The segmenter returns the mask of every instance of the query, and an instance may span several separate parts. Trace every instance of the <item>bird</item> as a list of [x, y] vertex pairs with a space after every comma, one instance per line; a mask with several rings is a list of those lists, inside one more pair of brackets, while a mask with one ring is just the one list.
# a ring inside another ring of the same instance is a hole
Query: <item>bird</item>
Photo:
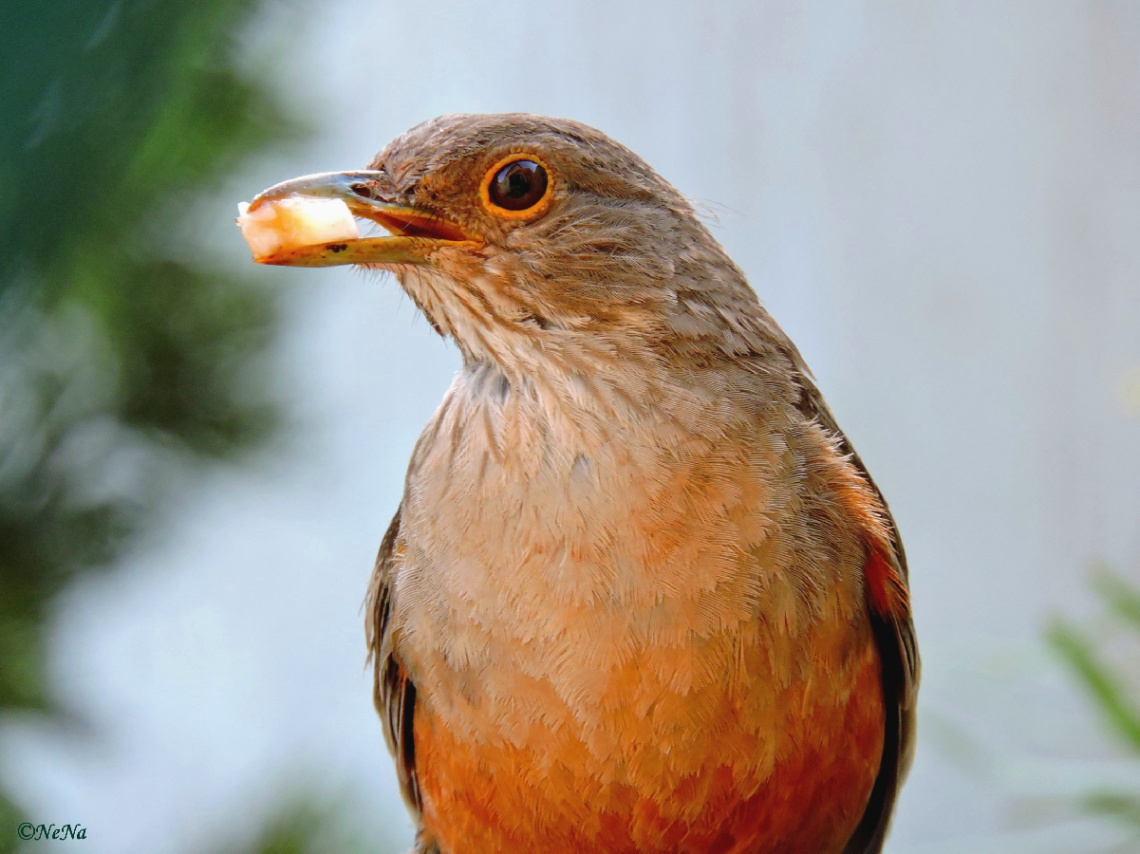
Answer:
[[250, 211], [288, 199], [336, 200], [389, 234], [282, 245], [260, 262], [305, 267], [353, 265], [392, 273], [436, 332], [454, 341], [463, 364], [413, 449], [400, 506], [382, 541], [364, 608], [377, 708], [416, 829], [416, 854], [551, 852], [766, 854], [867, 854], [880, 851], [913, 754], [919, 663], [903, 544], [884, 498], [829, 409], [802, 357], [687, 199], [632, 151], [579, 121], [515, 113], [446, 115], [418, 124], [387, 145], [364, 170], [303, 176], [271, 187], [252, 200]]

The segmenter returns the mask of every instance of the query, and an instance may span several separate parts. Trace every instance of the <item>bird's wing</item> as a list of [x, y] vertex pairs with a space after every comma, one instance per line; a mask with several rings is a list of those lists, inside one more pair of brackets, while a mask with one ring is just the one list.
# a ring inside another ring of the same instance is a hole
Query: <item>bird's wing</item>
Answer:
[[374, 671], [374, 702], [383, 724], [387, 744], [395, 759], [402, 794], [418, 820], [422, 807], [416, 773], [413, 728], [416, 688], [394, 652], [390, 630], [394, 573], [402, 557], [403, 551], [400, 541], [400, 511], [396, 512], [381, 543], [366, 601], [366, 634], [369, 651], [369, 659]]
[[880, 502], [882, 521], [886, 523], [887, 539], [869, 533], [864, 570], [870, 618], [881, 661], [886, 718], [883, 749], [879, 772], [862, 818], [844, 850], [844, 854], [877, 854], [881, 851], [898, 793], [912, 760], [916, 728], [915, 708], [920, 669], [916, 638], [909, 604], [908, 575], [905, 553], [896, 525], [879, 490], [804, 368], [801, 372], [801, 397], [798, 408], [808, 418], [816, 421], [835, 439], [839, 448], [857, 469]]

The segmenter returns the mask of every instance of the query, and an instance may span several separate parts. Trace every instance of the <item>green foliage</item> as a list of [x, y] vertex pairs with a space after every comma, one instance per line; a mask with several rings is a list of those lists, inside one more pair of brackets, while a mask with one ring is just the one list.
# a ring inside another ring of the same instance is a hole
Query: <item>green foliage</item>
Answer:
[[360, 854], [376, 850], [375, 841], [370, 845], [350, 829], [350, 822], [335, 804], [302, 794], [298, 794], [284, 800], [264, 822], [256, 838], [242, 847], [218, 848], [226, 854], [326, 854], [331, 851], [340, 854]]
[[[1140, 681], [1134, 672], [1126, 673], [1109, 663], [1101, 646], [1086, 633], [1059, 617], [1048, 629], [1047, 640], [1097, 707], [1107, 727], [1117, 738], [1126, 750], [1140, 762], [1140, 706], [1137, 702]], [[1093, 586], [1119, 628], [1132, 634], [1133, 655], [1140, 653], [1140, 588], [1105, 568], [1096, 575]], [[1140, 831], [1140, 792], [1093, 791], [1083, 801], [1089, 810], [1114, 818]]]
[[[1048, 628], [1047, 639], [1054, 651], [1059, 654], [1098, 707], [1107, 724], [1132, 752], [1140, 756], [1140, 710], [1129, 695], [1130, 687], [1126, 679], [1103, 661], [1093, 641], [1066, 621], [1059, 618]], [[1140, 629], [1140, 591], [1133, 588], [1123, 579], [1105, 570], [1098, 575], [1094, 585], [1110, 612], [1129, 621], [1134, 629]]]
[[[257, 373], [258, 356], [272, 332], [275, 310], [269, 296], [246, 278], [215, 272], [216, 265], [187, 242], [180, 212], [266, 142], [295, 136], [297, 131], [270, 97], [234, 69], [234, 37], [253, 12], [256, 0], [6, 0], [0, 6], [0, 375], [0, 710], [53, 711], [45, 664], [46, 625], [53, 599], [75, 575], [109, 564], [192, 463], [235, 456], [264, 438], [273, 425], [273, 406]], [[11, 850], [16, 809], [0, 792], [0, 852]]]

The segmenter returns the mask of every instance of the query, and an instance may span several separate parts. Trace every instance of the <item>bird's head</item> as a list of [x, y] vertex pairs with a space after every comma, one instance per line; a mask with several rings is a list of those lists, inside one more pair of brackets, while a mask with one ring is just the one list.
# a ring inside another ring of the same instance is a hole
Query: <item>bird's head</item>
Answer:
[[288, 197], [334, 198], [345, 202], [354, 216], [380, 224], [392, 234], [295, 247], [258, 259], [265, 263], [299, 266], [357, 265], [391, 271], [437, 329], [455, 340], [467, 359], [515, 366], [539, 349], [547, 354], [589, 346], [610, 350], [647, 347], [685, 331], [731, 353], [743, 345], [729, 315], [758, 306], [754, 294], [682, 196], [632, 152], [593, 129], [575, 122], [521, 114], [448, 115], [420, 124], [390, 143], [365, 170], [308, 176], [279, 184], [254, 198], [249, 210]]

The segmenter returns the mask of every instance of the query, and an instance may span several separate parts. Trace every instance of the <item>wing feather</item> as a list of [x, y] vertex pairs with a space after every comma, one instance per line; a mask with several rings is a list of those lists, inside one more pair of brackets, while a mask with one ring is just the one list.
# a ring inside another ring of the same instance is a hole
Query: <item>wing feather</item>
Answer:
[[887, 542], [869, 534], [865, 571], [868, 589], [868, 604], [873, 634], [881, 659], [884, 705], [886, 715], [883, 750], [879, 772], [861, 820], [844, 850], [844, 854], [878, 854], [882, 850], [897, 797], [913, 757], [916, 728], [915, 706], [920, 672], [920, 662], [909, 602], [907, 565], [905, 552], [896, 524], [880, 491], [848, 439], [839, 428], [834, 417], [796, 353], [793, 359], [800, 368], [801, 397], [799, 407], [804, 416], [817, 422], [834, 438], [840, 450], [856, 468], [878, 501], [881, 520], [886, 526]]
[[381, 543], [366, 601], [366, 636], [374, 678], [374, 703], [381, 718], [387, 743], [396, 761], [397, 772], [402, 794], [418, 820], [423, 809], [416, 772], [413, 725], [416, 695], [416, 688], [394, 651], [390, 629], [390, 619], [392, 610], [394, 571], [402, 557], [402, 548], [400, 544], [400, 511], [396, 512]]

